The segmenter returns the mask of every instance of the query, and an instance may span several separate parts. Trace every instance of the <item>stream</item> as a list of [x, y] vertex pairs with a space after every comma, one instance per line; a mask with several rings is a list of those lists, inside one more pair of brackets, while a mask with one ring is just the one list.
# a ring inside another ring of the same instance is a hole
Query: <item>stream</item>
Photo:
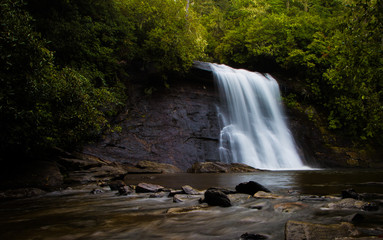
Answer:
[[[257, 199], [241, 194], [233, 194], [232, 199], [233, 206], [228, 208], [205, 206], [193, 208], [199, 206], [198, 197], [179, 203], [174, 203], [171, 197], [150, 198], [148, 194], [133, 194], [125, 196], [119, 196], [107, 187], [103, 187], [103, 194], [89, 194], [95, 186], [89, 185], [70, 188], [60, 191], [53, 192], [37, 197], [0, 202], [0, 240], [18, 240], [31, 239], [35, 240], [106, 239], [239, 239], [243, 233], [263, 234], [270, 239], [284, 239], [284, 226], [288, 220], [295, 220], [326, 224], [337, 223], [348, 216], [355, 213], [355, 210], [327, 210], [323, 208], [327, 201], [308, 197], [306, 202], [302, 196], [320, 195], [319, 196], [331, 194], [338, 197], [343, 189], [353, 188], [359, 193], [370, 193], [373, 200], [380, 204], [380, 210], [371, 212], [359, 211], [364, 216], [364, 220], [355, 225], [367, 235], [379, 235], [383, 233], [383, 213], [382, 209], [383, 195], [383, 170], [323, 170], [301, 171], [266, 171], [254, 173], [222, 174], [161, 174], [157, 175], [143, 174], [130, 175], [126, 179], [127, 184], [136, 184], [141, 182], [154, 183], [169, 188], [179, 189], [185, 184], [201, 190], [211, 187], [222, 187], [232, 189], [240, 182], [255, 181], [270, 189], [273, 193], [293, 196], [289, 199]], [[306, 207], [293, 212], [277, 212], [274, 207], [277, 203], [299, 201]], [[168, 211], [181, 209], [188, 211]]]

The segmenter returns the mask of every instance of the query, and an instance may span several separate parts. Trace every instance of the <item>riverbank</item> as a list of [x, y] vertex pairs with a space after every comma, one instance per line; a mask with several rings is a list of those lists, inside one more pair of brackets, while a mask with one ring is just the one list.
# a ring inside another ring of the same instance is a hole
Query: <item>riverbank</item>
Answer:
[[[361, 239], [367, 239], [362, 237], [381, 237], [383, 233], [383, 214], [382, 210], [383, 194], [380, 182], [373, 176], [374, 172], [362, 174], [338, 171], [332, 172], [319, 171], [305, 172], [267, 172], [199, 174], [176, 173], [170, 174], [132, 174], [124, 181], [118, 181], [113, 184], [92, 184], [80, 185], [30, 198], [0, 202], [0, 239], [159, 239], [242, 239], [268, 239], [309, 239], [315, 235], [325, 239]], [[206, 190], [210, 187], [218, 188], [230, 202], [230, 206], [222, 207], [206, 202]], [[263, 185], [270, 193], [264, 190], [254, 193], [244, 193], [236, 189], [239, 183], [255, 181]], [[333, 186], [342, 187], [356, 187], [357, 192], [354, 199], [339, 192], [330, 194], [332, 191], [338, 191]], [[321, 191], [329, 194], [309, 194], [308, 189], [318, 192], [318, 182], [322, 182]], [[142, 191], [143, 183], [154, 184], [150, 193]], [[201, 188], [203, 184], [209, 187]], [[124, 189], [126, 193], [117, 190]], [[332, 182], [329, 187], [325, 185]]]

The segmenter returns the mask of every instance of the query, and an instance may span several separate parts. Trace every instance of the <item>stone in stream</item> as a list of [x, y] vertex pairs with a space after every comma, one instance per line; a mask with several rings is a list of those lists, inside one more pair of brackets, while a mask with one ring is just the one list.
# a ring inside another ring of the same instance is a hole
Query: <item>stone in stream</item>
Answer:
[[204, 196], [204, 200], [203, 201], [212, 206], [230, 207], [231, 206], [231, 202], [227, 195], [222, 192], [218, 190], [213, 189], [209, 189], [205, 192]]
[[118, 195], [128, 195], [133, 193], [133, 189], [128, 186], [119, 186], [118, 189]]
[[292, 240], [315, 239], [334, 239], [346, 237], [352, 237], [360, 235], [358, 231], [353, 224], [344, 222], [337, 224], [323, 225], [325, 224], [317, 224], [305, 222], [289, 220], [286, 224], [285, 229], [285, 240]]
[[362, 195], [358, 194], [354, 189], [346, 189], [348, 190], [343, 190], [341, 193], [342, 199], [348, 198], [352, 198], [357, 200], [361, 200], [363, 199]]
[[96, 194], [100, 194], [103, 193], [103, 190], [99, 189], [94, 189], [89, 193], [96, 195]]
[[125, 182], [121, 180], [115, 180], [117, 181], [113, 181], [109, 183], [109, 188], [110, 186], [111, 191], [118, 191], [120, 187], [126, 186]]
[[274, 210], [277, 212], [288, 213], [292, 213], [302, 209], [306, 207], [307, 207], [307, 205], [299, 202], [287, 202], [285, 203], [281, 203], [274, 205]]
[[260, 184], [256, 182], [252, 181], [247, 182], [241, 183], [235, 187], [236, 191], [236, 192], [241, 193], [245, 193], [251, 195], [253, 195], [259, 191], [270, 192], [270, 190], [269, 190]]
[[246, 234], [242, 234], [240, 238], [242, 240], [264, 240], [269, 238], [265, 236], [260, 234], [254, 234], [244, 233]]
[[159, 185], [147, 183], [139, 183], [136, 188], [136, 193], [153, 193], [158, 192], [164, 189], [164, 187]]
[[378, 205], [372, 202], [367, 202], [358, 200], [351, 198], [347, 198], [336, 202], [334, 202], [327, 204], [327, 207], [331, 209], [357, 209], [367, 211], [375, 211], [379, 209]]
[[194, 195], [200, 195], [201, 193], [199, 191], [188, 185], [184, 185], [183, 187], [182, 185], [182, 189], [185, 194]]
[[286, 198], [286, 197], [274, 194], [269, 192], [259, 191], [253, 195], [254, 198], [263, 199], [281, 199]]

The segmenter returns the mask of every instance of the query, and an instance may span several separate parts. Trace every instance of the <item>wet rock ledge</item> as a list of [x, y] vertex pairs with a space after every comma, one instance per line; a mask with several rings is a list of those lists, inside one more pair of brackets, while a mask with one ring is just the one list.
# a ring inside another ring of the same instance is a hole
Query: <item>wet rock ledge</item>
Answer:
[[[264, 221], [275, 224], [276, 219], [286, 219], [284, 225], [284, 239], [289, 240], [319, 239], [326, 240], [378, 239], [383, 233], [383, 228], [366, 227], [366, 223], [370, 221], [373, 216], [379, 209], [379, 204], [360, 199], [363, 194], [358, 194], [352, 189], [344, 190], [348, 192], [352, 192], [357, 194], [357, 199], [349, 197], [343, 199], [344, 193], [337, 196], [310, 196], [295, 194], [278, 194], [270, 192], [267, 188], [256, 182], [251, 181], [238, 184], [234, 190], [211, 187], [206, 190], [198, 190], [188, 185], [183, 186], [179, 189], [169, 189], [159, 185], [143, 182], [136, 185], [127, 185], [122, 181], [115, 181], [103, 186], [104, 188], [93, 189], [90, 193], [102, 195], [109, 185], [111, 191], [116, 191], [116, 195], [137, 198], [170, 198], [174, 203], [173, 207], [163, 209], [162, 214], [171, 216], [176, 215], [192, 214], [198, 212], [209, 211], [213, 208], [226, 208], [235, 207], [238, 212], [248, 208], [249, 216], [261, 215]], [[280, 235], [261, 232], [247, 232], [237, 237], [241, 239], [282, 239]], [[381, 216], [381, 211], [376, 214]]]

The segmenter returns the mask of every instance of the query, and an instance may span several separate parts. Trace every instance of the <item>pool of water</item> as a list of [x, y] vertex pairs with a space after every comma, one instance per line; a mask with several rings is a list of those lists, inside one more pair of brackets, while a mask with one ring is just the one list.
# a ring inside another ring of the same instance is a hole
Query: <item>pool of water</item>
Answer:
[[222, 187], [232, 189], [240, 183], [250, 181], [255, 181], [265, 186], [272, 191], [276, 192], [288, 190], [295, 190], [303, 194], [338, 194], [343, 190], [350, 188], [354, 188], [357, 192], [376, 193], [383, 193], [383, 170], [351, 169], [340, 169], [334, 170], [278, 171], [262, 171], [254, 173], [237, 173], [215, 174], [188, 174], [184, 173], [165, 175], [130, 175], [126, 177], [127, 184], [136, 184], [143, 181], [156, 183], [163, 186], [177, 189], [184, 185], [190, 185], [198, 189], [206, 189], [210, 187]]
[[[95, 195], [89, 193], [93, 186], [84, 186], [79, 188], [75, 188], [51, 193], [38, 197], [0, 202], [0, 239], [5, 240], [41, 239], [48, 240], [93, 239], [97, 240], [112, 239], [239, 239], [243, 233], [257, 233], [265, 235], [272, 239], [284, 239], [284, 225], [289, 220], [300, 220], [321, 223], [337, 223], [340, 219], [354, 212], [320, 210], [322, 202], [306, 203], [306, 207], [294, 213], [282, 213], [274, 211], [273, 205], [287, 200], [269, 200], [249, 198], [245, 197], [234, 203], [231, 208], [209, 207], [180, 214], [168, 214], [168, 210], [174, 208], [183, 208], [199, 204], [197, 199], [181, 203], [174, 203], [171, 197], [151, 198], [146, 195], [117, 196], [115, 192], [105, 189], [103, 193]], [[140, 182], [146, 182], [159, 184], [165, 187], [178, 189], [182, 186], [187, 184], [201, 190], [214, 186], [234, 189], [237, 184], [248, 181], [256, 181], [276, 193], [286, 193], [291, 190], [304, 194], [339, 194], [342, 189], [353, 188], [359, 192], [383, 194], [383, 171], [373, 170], [323, 170], [315, 171], [263, 172], [239, 174], [180, 174], [158, 175], [131, 175], [126, 178], [127, 184], [136, 184]], [[364, 224], [367, 229], [383, 229], [383, 214], [380, 209], [378, 212], [363, 212], [368, 220]], [[263, 205], [262, 210], [252, 209], [251, 205]]]

